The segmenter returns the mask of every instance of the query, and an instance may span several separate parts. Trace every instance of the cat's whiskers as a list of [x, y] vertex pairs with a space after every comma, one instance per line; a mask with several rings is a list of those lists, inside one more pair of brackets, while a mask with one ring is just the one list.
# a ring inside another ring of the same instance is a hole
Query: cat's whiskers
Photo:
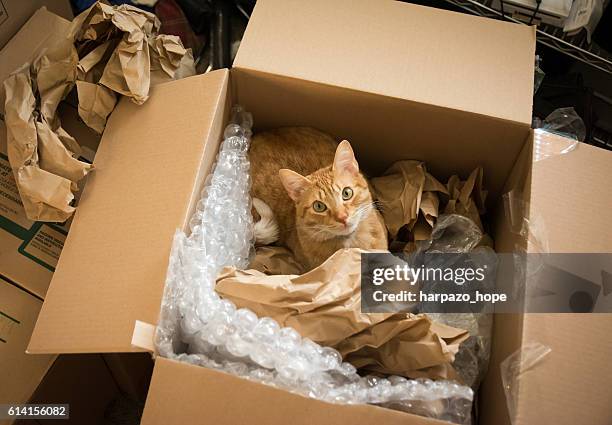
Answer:
[[375, 209], [375, 205], [374, 202], [365, 202], [361, 204], [360, 204], [355, 210], [353, 214], [357, 219], [358, 223], [362, 221], [369, 213]]

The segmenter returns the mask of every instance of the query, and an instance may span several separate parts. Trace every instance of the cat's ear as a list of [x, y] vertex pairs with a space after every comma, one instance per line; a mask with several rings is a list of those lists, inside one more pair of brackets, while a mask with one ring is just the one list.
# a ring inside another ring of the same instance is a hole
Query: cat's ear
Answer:
[[294, 171], [287, 169], [279, 169], [279, 177], [289, 196], [292, 200], [297, 201], [300, 197], [303, 192], [311, 185], [310, 181], [305, 177]]
[[333, 168], [333, 172], [338, 175], [349, 174], [353, 176], [357, 175], [359, 171], [359, 167], [354, 155], [354, 153], [350, 144], [347, 140], [343, 140], [338, 146], [336, 150], [334, 159]]

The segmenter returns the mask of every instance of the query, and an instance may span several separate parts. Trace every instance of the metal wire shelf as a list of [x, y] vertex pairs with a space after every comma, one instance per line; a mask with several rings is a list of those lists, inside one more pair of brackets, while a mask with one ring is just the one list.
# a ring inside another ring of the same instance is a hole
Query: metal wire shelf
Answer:
[[[599, 47], [594, 43], [589, 44], [586, 37], [585, 30], [575, 35], [567, 35], [559, 28], [546, 24], [541, 23], [537, 28], [536, 33], [538, 42], [554, 49], [612, 75], [612, 55]], [[502, 19], [502, 13], [492, 7], [493, 0], [444, 0], [447, 2], [476, 15], [496, 19]], [[503, 18], [508, 21], [524, 24], [524, 23], [505, 14]]]

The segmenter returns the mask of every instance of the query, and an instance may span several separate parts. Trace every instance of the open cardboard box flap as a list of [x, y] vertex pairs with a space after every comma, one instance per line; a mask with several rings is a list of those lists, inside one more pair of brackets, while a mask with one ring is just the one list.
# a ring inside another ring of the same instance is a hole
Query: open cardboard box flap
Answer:
[[[364, 405], [337, 405], [296, 395], [283, 390], [245, 380], [225, 373], [211, 370], [163, 358], [157, 358], [147, 400], [147, 405], [141, 421], [142, 425], [157, 425], [177, 423], [228, 425], [245, 424], [286, 424], [289, 418], [292, 425], [350, 425], [361, 424], [410, 425], [443, 425], [448, 423], [377, 407]], [[275, 400], [263, 407], [262, 400]], [[229, 418], [226, 413], [231, 411], [235, 413]], [[240, 397], [239, 403], [236, 397], [239, 393]]]
[[28, 349], [31, 353], [132, 352], [131, 341], [135, 320], [156, 324], [173, 235], [176, 229], [185, 229], [192, 212], [187, 210], [199, 196], [204, 178], [212, 164], [217, 145], [208, 142], [219, 136], [223, 126], [226, 94], [229, 74], [226, 69], [152, 87], [150, 99], [143, 105], [136, 105], [125, 98], [118, 104], [109, 121], [94, 162], [96, 170], [88, 180]]
[[[612, 314], [527, 314], [522, 317], [522, 342], [538, 342], [551, 348], [551, 353], [529, 373], [522, 375], [518, 391], [517, 419], [515, 425], [545, 423], [566, 424], [584, 423], [603, 424], [612, 423], [612, 410], [609, 403], [612, 398], [612, 386], [610, 382], [610, 354], [612, 350]], [[542, 218], [545, 226], [544, 233], [550, 252], [559, 253], [612, 253], [612, 227], [609, 222], [612, 203], [612, 193], [608, 183], [612, 176], [612, 152], [580, 143], [574, 151], [535, 162], [532, 167], [530, 205], [531, 214]], [[499, 369], [491, 372], [499, 375]], [[602, 271], [595, 270], [596, 275]]]
[[234, 62], [234, 68], [284, 76], [484, 115], [530, 125], [532, 108], [535, 38], [535, 28], [388, 0], [373, 2], [366, 0], [313, 0], [306, 2], [298, 0], [271, 0], [257, 3]]

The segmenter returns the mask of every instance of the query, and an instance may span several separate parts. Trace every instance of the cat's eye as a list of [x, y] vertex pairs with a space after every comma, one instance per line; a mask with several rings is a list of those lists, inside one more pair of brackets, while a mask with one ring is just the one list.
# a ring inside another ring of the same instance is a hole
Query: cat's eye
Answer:
[[319, 212], [324, 212], [327, 208], [327, 207], [323, 202], [319, 201], [314, 201], [312, 205], [314, 211], [321, 213]]
[[348, 200], [352, 198], [353, 194], [353, 190], [349, 187], [345, 187], [342, 191], [342, 199], [344, 200]]

